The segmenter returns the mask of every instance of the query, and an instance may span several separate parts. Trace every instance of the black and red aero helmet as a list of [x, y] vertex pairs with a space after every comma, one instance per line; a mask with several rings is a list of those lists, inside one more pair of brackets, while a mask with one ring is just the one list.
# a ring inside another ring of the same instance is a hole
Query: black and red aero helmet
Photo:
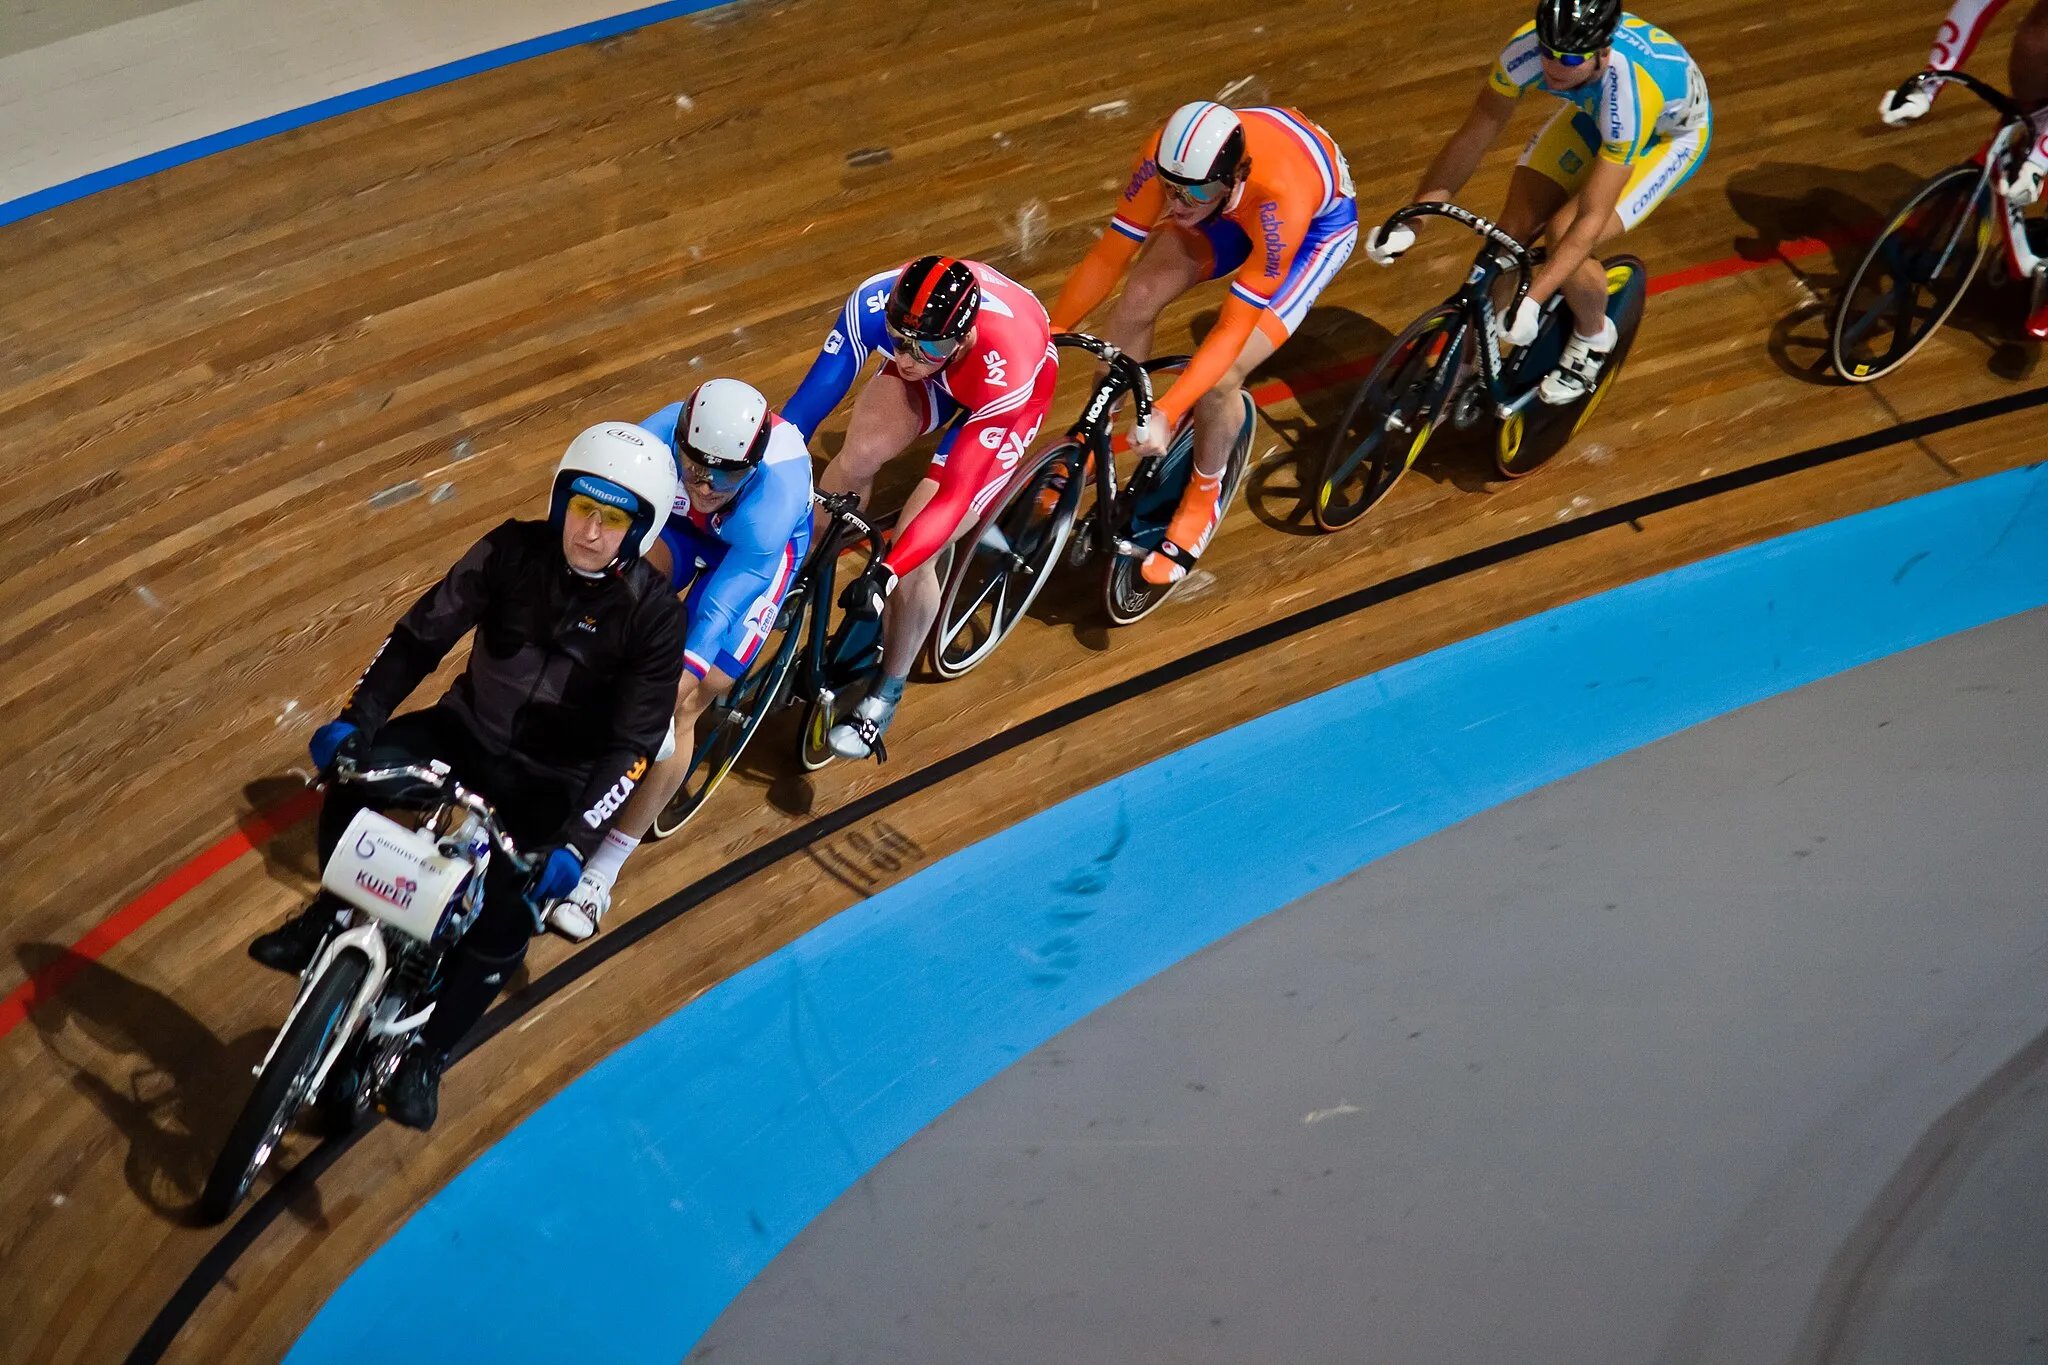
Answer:
[[930, 255], [914, 260], [902, 270], [890, 295], [884, 320], [890, 333], [920, 341], [953, 341], [964, 337], [975, 321], [980, 304], [980, 287], [968, 265], [954, 258]]

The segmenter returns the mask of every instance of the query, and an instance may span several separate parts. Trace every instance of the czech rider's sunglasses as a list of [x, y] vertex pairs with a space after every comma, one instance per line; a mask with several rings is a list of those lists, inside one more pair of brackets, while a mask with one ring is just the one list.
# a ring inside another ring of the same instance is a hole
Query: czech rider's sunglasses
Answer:
[[932, 365], [941, 364], [951, 358], [960, 345], [960, 339], [929, 340], [910, 337], [891, 329], [889, 333], [897, 355], [920, 363]]
[[754, 471], [754, 465], [711, 464], [686, 447], [681, 451], [686, 481], [706, 485], [716, 492], [723, 493], [734, 491], [746, 483]]
[[569, 515], [579, 519], [596, 517], [604, 529], [623, 532], [631, 528], [634, 516], [628, 511], [582, 494], [575, 494], [568, 500]]
[[1543, 59], [1568, 68], [1575, 68], [1596, 60], [1598, 52], [1583, 53], [1561, 52], [1544, 45], [1539, 46]]

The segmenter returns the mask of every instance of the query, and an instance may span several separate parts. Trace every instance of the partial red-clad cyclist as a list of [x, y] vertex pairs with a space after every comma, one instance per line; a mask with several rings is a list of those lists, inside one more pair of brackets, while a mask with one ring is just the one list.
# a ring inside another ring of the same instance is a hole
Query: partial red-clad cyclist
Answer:
[[869, 756], [892, 721], [909, 672], [935, 620], [941, 593], [933, 558], [972, 526], [1000, 491], [1035, 437], [1053, 397], [1058, 363], [1045, 310], [1030, 290], [979, 262], [930, 255], [871, 277], [856, 288], [783, 415], [809, 438], [850, 389], [871, 354], [883, 357], [883, 366], [855, 400], [844, 444], [818, 480], [824, 492], [854, 492], [867, 504], [877, 472], [921, 434], [947, 428], [927, 471], [903, 508], [892, 546], [841, 598], [847, 610], [883, 619], [884, 666], [877, 686], [827, 738], [835, 753], [850, 758]]
[[1152, 421], [1133, 435], [1139, 454], [1163, 453], [1178, 422], [1194, 414], [1194, 471], [1160, 548], [1146, 558], [1141, 573], [1156, 586], [1176, 581], [1195, 565], [1221, 519], [1220, 487], [1240, 421], [1243, 380], [1292, 334], [1356, 245], [1357, 217], [1351, 174], [1335, 139], [1295, 109], [1261, 107], [1236, 111], [1204, 100], [1177, 109], [1135, 161], [1108, 231], [1070, 275], [1052, 311], [1054, 331], [1074, 330], [1109, 295], [1128, 265], [1131, 274], [1099, 335], [1138, 359], [1151, 358], [1157, 319], [1171, 301], [1206, 280], [1234, 275], [1218, 319], [1184, 371], [1158, 401]]
[[[2008, 175], [2006, 167], [1998, 168], [1998, 187], [2010, 202], [2022, 210], [2039, 200], [2048, 181], [2048, 0], [2036, 0], [2022, 19], [2009, 56], [2008, 83], [2013, 99], [2032, 115], [2034, 141], [2022, 164]], [[1942, 71], [1958, 70], [1968, 60], [1991, 22], [2009, 0], [1956, 0], [1936, 34], [1927, 67]], [[1915, 87], [1902, 94], [1897, 90], [1886, 92], [1879, 107], [1884, 123], [1896, 127], [1915, 121], [1929, 111], [1939, 87], [1932, 91]], [[2027, 330], [2035, 338], [2048, 339], [2048, 302], [2028, 319]]]

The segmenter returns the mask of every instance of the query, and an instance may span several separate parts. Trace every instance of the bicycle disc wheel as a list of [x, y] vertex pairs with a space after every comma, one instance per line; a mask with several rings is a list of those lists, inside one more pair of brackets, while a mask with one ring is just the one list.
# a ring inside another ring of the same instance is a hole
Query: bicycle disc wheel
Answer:
[[801, 652], [807, 601], [804, 583], [792, 587], [779, 608], [776, 632], [762, 646], [755, 664], [721, 702], [711, 707], [700, 730], [690, 769], [682, 785], [654, 821], [648, 835], [657, 841], [675, 833], [698, 811], [735, 764], [763, 721], [779, 702]]
[[1390, 345], [1352, 397], [1326, 456], [1314, 507], [1316, 525], [1329, 532], [1350, 525], [1383, 498], [1419, 456], [1431, 435], [1438, 405], [1437, 380], [1441, 364], [1456, 362], [1446, 354], [1460, 314], [1447, 304], [1421, 316]]
[[227, 1218], [246, 1195], [306, 1098], [319, 1064], [369, 971], [369, 959], [353, 947], [339, 952], [313, 987], [257, 1081], [218, 1156], [198, 1202], [197, 1212], [204, 1221], [215, 1224]]
[[1996, 239], [1996, 225], [1984, 211], [1981, 168], [1965, 164], [1943, 171], [1924, 184], [1891, 219], [1851, 276], [1840, 301], [1830, 336], [1831, 357], [1837, 374], [1852, 382], [1870, 382], [1897, 368], [1934, 334], [1957, 306]]
[[[1648, 291], [1648, 271], [1641, 259], [1623, 254], [1604, 261], [1608, 293], [1606, 311], [1616, 328], [1617, 340], [1591, 393], [1571, 403], [1551, 407], [1535, 399], [1501, 423], [1496, 440], [1496, 465], [1503, 478], [1519, 478], [1535, 471], [1557, 454], [1584, 428], [1623, 366], [1640, 326]], [[1559, 329], [1573, 325], [1569, 309], [1560, 307], [1555, 315]]]
[[[1131, 625], [1161, 605], [1187, 578], [1158, 586], [1144, 580], [1141, 569], [1146, 554], [1112, 555], [1104, 573], [1104, 609], [1115, 625]], [[1255, 435], [1258, 410], [1249, 394], [1242, 394], [1244, 420], [1228, 461], [1220, 494], [1219, 530], [1248, 466], [1249, 453]], [[1188, 466], [1192, 473], [1192, 457]]]
[[[963, 545], [963, 559], [948, 577], [929, 652], [933, 670], [944, 680], [960, 677], [990, 656], [1041, 593], [1071, 534], [1079, 504], [1087, 456], [1082, 446], [1070, 441], [1055, 445], [1022, 470], [972, 541]], [[1063, 477], [1066, 486], [1055, 488], [1056, 481]]]

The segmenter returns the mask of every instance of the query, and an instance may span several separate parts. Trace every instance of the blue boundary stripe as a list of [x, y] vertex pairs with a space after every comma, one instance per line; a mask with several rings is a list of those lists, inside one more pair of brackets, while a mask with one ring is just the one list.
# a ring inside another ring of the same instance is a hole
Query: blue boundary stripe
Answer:
[[288, 1356], [292, 1362], [354, 1362], [401, 1342], [404, 1359], [533, 1362], [571, 1358], [673, 1365], [777, 1251], [865, 1172], [959, 1099], [1068, 1024], [1242, 925], [1427, 834], [1622, 752], [1843, 669], [2048, 602], [2048, 470], [2038, 465], [1968, 483], [1659, 575], [1489, 632], [1310, 698], [1135, 770], [939, 862], [724, 981], [597, 1065], [478, 1158], [342, 1284]]
[[734, 0], [670, 0], [601, 19], [396, 78], [202, 137], [0, 203], [0, 227], [98, 192], [223, 151], [469, 76], [729, 3]]

